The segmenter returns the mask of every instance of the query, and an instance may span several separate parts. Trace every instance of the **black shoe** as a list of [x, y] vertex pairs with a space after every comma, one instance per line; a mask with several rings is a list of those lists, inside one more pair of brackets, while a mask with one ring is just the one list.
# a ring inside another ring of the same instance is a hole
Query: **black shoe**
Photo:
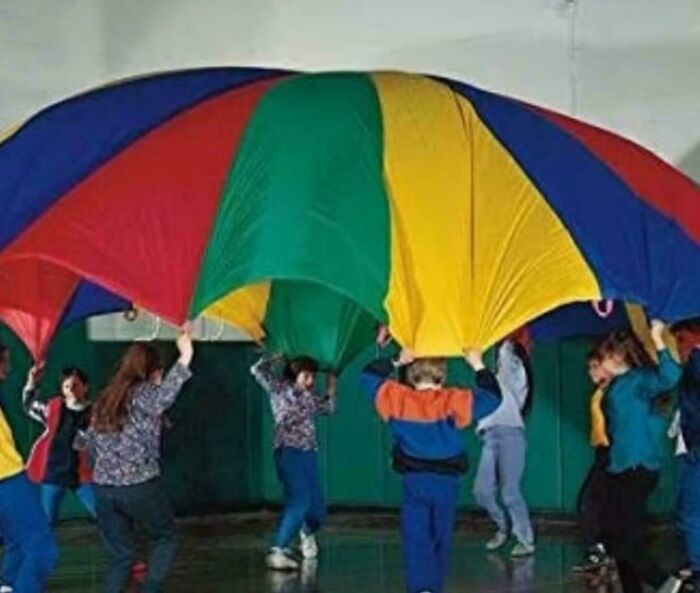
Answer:
[[588, 549], [582, 561], [572, 567], [572, 571], [576, 573], [584, 573], [598, 570], [611, 564], [612, 560], [602, 544], [596, 544]]

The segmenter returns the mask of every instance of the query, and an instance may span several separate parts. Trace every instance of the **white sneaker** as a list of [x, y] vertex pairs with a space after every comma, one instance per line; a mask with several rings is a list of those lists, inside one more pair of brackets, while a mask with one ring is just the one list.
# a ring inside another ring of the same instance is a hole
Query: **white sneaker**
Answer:
[[318, 545], [315, 537], [313, 534], [309, 535], [305, 534], [303, 530], [300, 533], [300, 539], [301, 543], [300, 547], [302, 555], [304, 559], [314, 559], [318, 557], [319, 551]]
[[13, 593], [13, 588], [7, 585], [0, 585], [0, 593]]
[[530, 544], [518, 541], [511, 551], [511, 558], [522, 558], [533, 555], [535, 552], [535, 548], [534, 544]]
[[665, 581], [659, 589], [657, 589], [657, 593], [678, 593], [683, 585], [683, 581], [677, 577], [671, 576]]
[[288, 571], [299, 570], [299, 564], [291, 555], [288, 550], [275, 547], [272, 547], [266, 558], [266, 564], [268, 568], [273, 570]]
[[508, 540], [508, 535], [499, 531], [485, 544], [486, 551], [495, 551], [499, 549], [505, 545]]

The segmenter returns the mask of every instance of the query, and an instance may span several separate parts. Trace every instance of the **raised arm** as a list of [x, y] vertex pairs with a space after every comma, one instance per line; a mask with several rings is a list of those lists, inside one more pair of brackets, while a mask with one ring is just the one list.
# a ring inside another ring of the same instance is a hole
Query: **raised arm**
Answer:
[[279, 374], [276, 368], [283, 358], [280, 355], [272, 357], [264, 354], [251, 368], [251, 373], [259, 385], [269, 394], [279, 393], [281, 389], [285, 386], [285, 381]]
[[30, 370], [22, 394], [22, 402], [25, 413], [34, 420], [43, 424], [47, 424], [47, 405], [43, 402], [39, 400], [40, 391], [39, 390], [39, 384], [43, 369], [43, 365], [35, 365]]
[[135, 403], [152, 415], [160, 415], [173, 405], [185, 382], [191, 378], [192, 374], [189, 367], [192, 360], [194, 351], [192, 338], [193, 328], [192, 324], [188, 323], [184, 327], [182, 332], [175, 341], [180, 355], [176, 362], [166, 375], [161, 385], [153, 385], [148, 397], [138, 398]]
[[651, 338], [658, 352], [659, 358], [659, 363], [656, 369], [648, 373], [647, 384], [648, 392], [652, 398], [655, 398], [659, 393], [673, 389], [679, 383], [682, 376], [682, 368], [680, 364], [675, 361], [667, 348], [663, 337], [665, 326], [662, 321], [654, 320], [651, 325]]
[[403, 349], [396, 361], [388, 357], [381, 357], [374, 360], [365, 366], [360, 377], [360, 385], [372, 402], [374, 403], [382, 385], [390, 380], [393, 373], [396, 368], [410, 364], [414, 359], [413, 353], [407, 349]]
[[475, 420], [478, 421], [490, 415], [500, 406], [502, 399], [501, 389], [498, 381], [493, 372], [488, 369], [484, 363], [482, 351], [477, 349], [465, 350], [465, 359], [475, 372], [476, 387], [473, 391], [474, 402], [473, 407], [473, 415]]
[[509, 341], [505, 341], [501, 346], [498, 353], [498, 361], [497, 378], [502, 389], [513, 396], [521, 410], [525, 406], [529, 389], [527, 373], [523, 362], [516, 352], [514, 344]]

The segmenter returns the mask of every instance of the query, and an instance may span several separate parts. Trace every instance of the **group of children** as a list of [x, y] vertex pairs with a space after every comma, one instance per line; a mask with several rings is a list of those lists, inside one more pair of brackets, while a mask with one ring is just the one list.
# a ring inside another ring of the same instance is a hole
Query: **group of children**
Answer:
[[[596, 570], [614, 560], [624, 593], [642, 592], [644, 584], [671, 593], [681, 589], [694, 590], [700, 585], [700, 506], [697, 502], [698, 468], [696, 456], [700, 438], [700, 321], [692, 320], [672, 326], [672, 332], [678, 342], [681, 364], [674, 359], [664, 343], [664, 325], [655, 321], [651, 328], [651, 337], [657, 352], [658, 362], [654, 361], [640, 340], [633, 333], [619, 332], [608, 336], [589, 356], [589, 375], [598, 388], [591, 399], [591, 443], [595, 450], [594, 460], [579, 497], [584, 539], [587, 547], [586, 557], [576, 570]], [[661, 409], [669, 391], [679, 386], [680, 432], [686, 444], [681, 460], [679, 487], [679, 512], [689, 564], [683, 580], [662, 569], [645, 545], [644, 532], [648, 501], [658, 482], [663, 456], [663, 438], [667, 420]]]
[[[136, 343], [128, 348], [116, 373], [94, 404], [88, 402], [88, 379], [83, 370], [72, 367], [63, 370], [61, 377], [61, 395], [44, 401], [38, 397], [41, 367], [31, 369], [23, 395], [23, 404], [28, 416], [44, 425], [44, 432], [34, 445], [26, 469], [16, 447], [4, 410], [0, 408], [0, 533], [5, 549], [0, 579], [0, 593], [42, 593], [58, 561], [58, 549], [52, 530], [57, 518], [61, 501], [68, 489], [74, 491], [90, 515], [95, 519], [110, 560], [105, 589], [109, 593], [122, 593], [132, 577], [137, 558], [135, 542], [136, 529], [146, 535], [151, 550], [141, 589], [145, 593], [160, 592], [171, 567], [176, 548], [174, 515], [160, 480], [161, 433], [166, 410], [173, 404], [184, 383], [191, 377], [189, 366], [193, 355], [192, 328], [188, 324], [176, 342], [180, 357], [166, 375], [158, 350], [150, 344]], [[0, 383], [6, 380], [10, 371], [10, 354], [6, 347], [0, 346]], [[0, 406], [4, 404], [4, 397], [0, 396]]]
[[[700, 458], [696, 449], [700, 443], [700, 321], [684, 322], [673, 327], [685, 368], [672, 357], [664, 342], [665, 325], [655, 320], [650, 331], [659, 362], [655, 362], [635, 334], [622, 331], [608, 336], [589, 357], [589, 374], [598, 388], [591, 401], [592, 442], [596, 449], [594, 463], [581, 491], [580, 501], [587, 552], [580, 569], [587, 570], [615, 562], [624, 593], [641, 593], [644, 583], [663, 593], [676, 593], [683, 587], [693, 591], [700, 583], [700, 505], [696, 494], [700, 485]], [[534, 553], [534, 536], [527, 508], [520, 489], [526, 450], [524, 419], [531, 404], [533, 384], [526, 339], [520, 334], [511, 336], [498, 346], [495, 374], [484, 365], [480, 351], [466, 352], [465, 359], [475, 372], [475, 387], [471, 390], [446, 387], [447, 368], [445, 359], [417, 358], [404, 349], [396, 360], [381, 358], [366, 366], [360, 380], [381, 419], [389, 424], [394, 439], [393, 466], [403, 479], [402, 532], [408, 593], [441, 593], [444, 589], [460, 482], [468, 467], [461, 431], [475, 421], [484, 445], [473, 491], [477, 500], [497, 525], [497, 532], [485, 547], [496, 551], [514, 535], [513, 557], [521, 557]], [[681, 464], [679, 507], [690, 565], [684, 579], [662, 569], [645, 546], [644, 533], [648, 501], [657, 484], [663, 456], [663, 433], [667, 422], [659, 409], [660, 400], [680, 383], [680, 427], [685, 443]], [[270, 568], [295, 569], [299, 565], [288, 545], [298, 534], [303, 558], [315, 557], [319, 550], [314, 538], [310, 557], [305, 544], [320, 526], [316, 506], [320, 500], [313, 438], [304, 445], [313, 469], [306, 474], [300, 469], [290, 481], [289, 470], [277, 463], [287, 500], [277, 542], [267, 558]], [[274, 375], [269, 360], [263, 358], [252, 371], [271, 396], [278, 431], [285, 431], [286, 409], [302, 410], [296, 406], [280, 406], [280, 401], [300, 401], [308, 397], [314, 381], [288, 364], [282, 374]], [[312, 432], [314, 414], [332, 411], [333, 388], [325, 398], [305, 407], [305, 424]], [[283, 441], [276, 441], [277, 458], [296, 446]], [[497, 504], [498, 491], [508, 515]], [[401, 379], [391, 378], [402, 367]], [[314, 519], [306, 524], [300, 517]]]
[[[73, 489], [96, 522], [110, 559], [106, 592], [121, 593], [129, 581], [136, 556], [133, 531], [140, 528], [149, 539], [150, 555], [142, 592], [160, 592], [175, 554], [175, 521], [160, 479], [161, 433], [165, 414], [190, 376], [193, 345], [189, 325], [177, 339], [179, 359], [166, 375], [156, 348], [136, 342], [126, 351], [118, 371], [93, 405], [88, 404], [88, 377], [77, 367], [62, 372], [61, 396], [44, 401], [37, 396], [41, 369], [31, 370], [22, 398], [26, 412], [45, 427], [25, 469], [0, 404], [0, 533], [6, 545], [0, 592], [41, 593], [57, 562], [58, 550], [52, 531], [65, 491]], [[536, 548], [529, 513], [520, 489], [526, 454], [525, 418], [532, 401], [533, 381], [526, 340], [518, 333], [498, 344], [495, 371], [488, 369], [479, 350], [465, 351], [465, 360], [475, 373], [473, 389], [447, 387], [447, 360], [440, 358], [417, 358], [406, 349], [396, 358], [381, 357], [365, 366], [359, 381], [381, 420], [388, 424], [394, 440], [392, 462], [403, 483], [401, 527], [408, 593], [443, 593], [461, 484], [469, 466], [462, 431], [473, 423], [484, 444], [474, 487], [475, 498], [497, 525], [496, 533], [485, 546], [494, 551], [513, 539], [512, 557], [532, 555]], [[581, 508], [587, 551], [583, 569], [615, 560], [624, 593], [640, 593], [644, 582], [667, 593], [677, 592], [682, 582], [661, 569], [642, 544], [647, 501], [657, 482], [661, 465], [663, 420], [655, 407], [660, 396], [680, 383], [680, 427], [685, 442], [679, 504], [692, 575], [690, 586], [700, 578], [700, 505], [695, 496], [700, 479], [700, 321], [674, 326], [686, 370], [673, 359], [663, 343], [663, 326], [656, 321], [650, 330], [659, 355], [655, 364], [634, 334], [612, 334], [589, 356], [589, 373], [599, 389], [591, 400], [595, 462], [581, 492]], [[286, 501], [275, 539], [265, 561], [271, 570], [298, 570], [301, 562], [291, 547], [298, 541], [302, 559], [315, 559], [319, 552], [316, 535], [326, 519], [326, 508], [317, 461], [316, 416], [336, 410], [336, 377], [328, 372], [323, 395], [315, 388], [319, 365], [311, 358], [262, 357], [250, 370], [269, 396], [275, 424], [274, 460]], [[0, 346], [0, 383], [6, 379], [10, 369], [9, 350]]]
[[[469, 468], [462, 431], [475, 422], [484, 443], [474, 494], [497, 524], [497, 533], [487, 544], [487, 549], [496, 550], [509, 541], [511, 530], [517, 542], [510, 553], [518, 558], [534, 553], [534, 538], [528, 511], [520, 489], [526, 450], [523, 415], [531, 403], [532, 379], [527, 348], [514, 337], [503, 342], [498, 350], [495, 374], [485, 366], [480, 350], [465, 352], [465, 360], [475, 372], [475, 388], [447, 388], [447, 360], [443, 358], [416, 358], [409, 350], [403, 350], [395, 360], [384, 356], [364, 367], [360, 381], [381, 419], [389, 425], [394, 439], [392, 458], [394, 470], [402, 476], [403, 490], [401, 525], [408, 593], [442, 593], [447, 575], [451, 542], [462, 479]], [[268, 567], [278, 570], [295, 570], [301, 567], [291, 546], [298, 537], [302, 559], [313, 559], [319, 554], [315, 535], [322, 524], [326, 511], [318, 473], [315, 416], [320, 413], [329, 414], [335, 410], [335, 377], [329, 374], [324, 397], [315, 393], [316, 362], [304, 358], [287, 361], [263, 356], [252, 368], [253, 375], [270, 397], [275, 424], [275, 458], [278, 476], [284, 487], [285, 505], [275, 542], [267, 557]], [[497, 501], [499, 490], [508, 515], [503, 512]]]

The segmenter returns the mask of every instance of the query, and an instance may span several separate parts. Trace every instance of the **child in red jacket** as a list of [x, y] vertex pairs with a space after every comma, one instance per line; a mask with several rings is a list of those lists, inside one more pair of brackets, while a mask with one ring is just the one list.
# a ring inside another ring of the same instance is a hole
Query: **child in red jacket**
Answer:
[[51, 525], [56, 525], [61, 503], [67, 491], [72, 489], [91, 517], [95, 518], [95, 495], [92, 483], [92, 472], [87, 452], [74, 450], [73, 443], [78, 432], [88, 426], [90, 414], [89, 387], [87, 374], [81, 368], [73, 366], [62, 369], [61, 375], [61, 394], [44, 401], [39, 400], [39, 383], [42, 371], [41, 367], [33, 367], [30, 371], [23, 393], [24, 410], [30, 417], [43, 425], [45, 429], [33, 447], [27, 466], [27, 475], [32, 481], [41, 485], [42, 504]]

